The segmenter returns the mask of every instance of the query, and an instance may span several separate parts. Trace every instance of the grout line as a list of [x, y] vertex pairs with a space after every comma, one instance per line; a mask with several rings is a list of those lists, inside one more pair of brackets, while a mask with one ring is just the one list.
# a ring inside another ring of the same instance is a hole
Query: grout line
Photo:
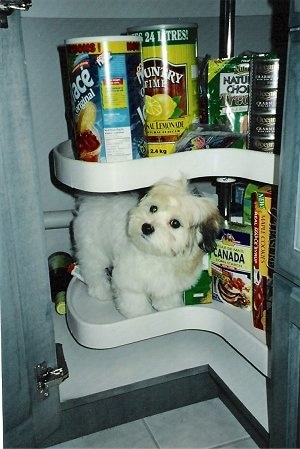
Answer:
[[150, 427], [144, 418], [142, 420], [146, 429], [154, 443], [157, 448], [160, 449], [160, 447]]
[[[214, 449], [223, 448], [224, 446], [229, 448], [232, 443], [242, 442], [247, 440], [251, 440], [251, 438], [249, 435], [241, 438], [239, 438], [232, 440], [223, 442], [219, 444], [212, 446], [211, 446], [207, 449]], [[239, 449], [243, 449], [243, 446], [240, 446]], [[254, 443], [256, 444], [255, 441]]]

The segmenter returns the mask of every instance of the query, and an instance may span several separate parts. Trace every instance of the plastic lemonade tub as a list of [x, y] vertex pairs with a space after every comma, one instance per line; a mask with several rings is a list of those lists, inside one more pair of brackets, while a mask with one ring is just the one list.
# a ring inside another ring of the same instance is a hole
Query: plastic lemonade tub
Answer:
[[199, 99], [198, 76], [197, 47], [197, 24], [177, 24], [175, 25], [159, 25], [147, 27], [134, 27], [127, 30], [129, 34], [142, 37], [142, 54], [144, 69], [145, 103], [145, 116], [146, 120], [145, 131], [149, 157], [173, 153], [175, 144], [182, 134], [191, 124], [199, 122]]

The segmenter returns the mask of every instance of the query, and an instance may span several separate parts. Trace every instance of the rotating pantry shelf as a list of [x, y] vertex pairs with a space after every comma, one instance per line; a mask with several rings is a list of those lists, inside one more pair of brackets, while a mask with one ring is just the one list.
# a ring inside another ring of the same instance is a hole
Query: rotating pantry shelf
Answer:
[[267, 376], [268, 364], [268, 350], [265, 341], [265, 333], [252, 326], [252, 313], [226, 304], [215, 302], [205, 305], [185, 306], [128, 319], [124, 318], [115, 308], [112, 301], [100, 301], [88, 295], [86, 285], [75, 277], [70, 283], [67, 294], [67, 320], [70, 331], [77, 342], [84, 346], [95, 349], [107, 349], [183, 330], [202, 330], [214, 333], [222, 337], [260, 371]]
[[98, 163], [81, 161], [74, 159], [71, 141], [65, 141], [54, 148], [53, 153], [55, 176], [59, 181], [68, 186], [79, 190], [98, 193], [118, 192], [132, 190], [150, 186], [163, 177], [179, 177], [182, 173], [189, 179], [204, 177], [239, 177], [269, 184], [278, 184], [278, 177], [279, 157], [273, 154], [254, 151], [228, 148], [220, 149], [209, 149], [180, 153], [164, 156], [113, 163]]
[[[211, 304], [195, 306], [187, 306], [135, 318], [126, 319], [120, 315], [110, 301], [102, 303], [88, 295], [86, 285], [74, 277], [69, 287], [67, 294], [67, 322], [72, 335], [81, 345], [96, 349], [110, 348], [186, 329], [203, 330], [215, 333], [222, 337], [260, 371], [266, 376], [268, 371], [268, 352], [265, 333], [253, 327], [251, 313], [229, 305], [215, 302]], [[115, 163], [90, 163], [74, 159], [71, 141], [66, 141], [53, 148], [54, 173], [57, 179], [69, 187], [84, 191], [98, 193], [121, 192], [150, 186], [163, 177], [178, 177], [183, 173], [188, 179], [214, 177], [235, 177], [249, 179], [268, 184], [278, 184], [279, 157], [273, 154], [253, 151], [228, 148], [193, 151], [165, 156]]]

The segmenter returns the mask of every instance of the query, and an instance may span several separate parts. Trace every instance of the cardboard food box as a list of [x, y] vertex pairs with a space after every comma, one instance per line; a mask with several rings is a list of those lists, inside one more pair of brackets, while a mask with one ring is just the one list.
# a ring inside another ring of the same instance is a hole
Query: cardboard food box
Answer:
[[252, 196], [253, 192], [257, 191], [261, 186], [262, 185], [252, 183], [248, 183], [244, 192], [243, 203], [243, 224], [252, 226], [253, 216], [253, 205]]
[[213, 300], [219, 301], [230, 306], [237, 307], [251, 312], [252, 308], [252, 227], [248, 226], [230, 224], [222, 230], [217, 239], [216, 244], [216, 249], [211, 255], [212, 290], [213, 296]]
[[196, 284], [188, 290], [184, 292], [183, 298], [185, 305], [189, 305], [206, 304], [212, 302], [212, 294], [211, 277], [206, 269], [201, 274]]
[[276, 205], [274, 204], [276, 200], [275, 188], [267, 185], [260, 188], [252, 194], [253, 214], [253, 319], [254, 327], [264, 330], [267, 330], [269, 326], [267, 313], [271, 305], [272, 289], [272, 278], [274, 266], [276, 227]]
[[190, 288], [183, 293], [183, 300], [185, 305], [189, 305], [206, 304], [212, 302], [212, 283], [211, 276], [208, 269], [209, 267], [209, 255], [205, 254], [203, 258], [203, 269], [195, 285]]

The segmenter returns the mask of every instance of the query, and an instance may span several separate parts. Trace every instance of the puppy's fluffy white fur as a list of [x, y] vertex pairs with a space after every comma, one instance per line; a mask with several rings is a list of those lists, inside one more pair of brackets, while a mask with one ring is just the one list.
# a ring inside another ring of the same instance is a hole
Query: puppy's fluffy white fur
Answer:
[[[215, 238], [220, 228], [221, 220], [218, 210], [209, 199], [195, 196], [189, 192], [186, 179], [175, 180], [165, 179], [154, 185], [140, 201], [137, 193], [107, 194], [81, 198], [77, 216], [74, 220], [73, 226], [78, 262], [87, 285], [89, 295], [102, 300], [114, 300], [117, 308], [125, 317], [133, 317], [181, 306], [183, 291], [194, 285], [201, 272], [203, 254], [213, 249]], [[113, 267], [111, 279], [107, 275], [107, 267]]]

